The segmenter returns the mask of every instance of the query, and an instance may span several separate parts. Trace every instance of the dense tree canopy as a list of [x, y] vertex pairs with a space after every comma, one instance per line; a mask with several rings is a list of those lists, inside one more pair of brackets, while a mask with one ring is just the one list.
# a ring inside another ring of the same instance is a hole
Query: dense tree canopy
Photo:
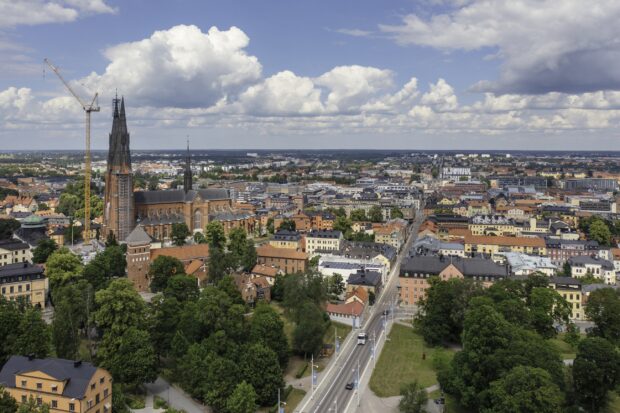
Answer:
[[605, 338], [616, 344], [620, 344], [620, 291], [610, 288], [604, 288], [593, 291], [588, 298], [588, 304], [585, 310], [586, 316], [596, 324], [591, 334]]
[[45, 238], [43, 238], [37, 243], [37, 247], [33, 248], [33, 263], [45, 263], [51, 254], [58, 249], [58, 246], [54, 240]]
[[185, 223], [172, 223], [171, 237], [173, 240], [174, 245], [179, 246], [185, 245], [187, 238], [191, 235], [190, 231], [188, 227]]
[[211, 248], [216, 248], [222, 250], [224, 250], [226, 246], [226, 236], [221, 222], [217, 221], [212, 221], [206, 226], [205, 235], [207, 242]]
[[46, 265], [46, 273], [48, 277], [52, 291], [59, 286], [65, 285], [67, 283], [81, 278], [83, 270], [83, 267], [80, 259], [67, 248], [62, 247], [51, 254], [47, 260]]
[[181, 261], [174, 257], [162, 255], [160, 255], [150, 264], [149, 271], [149, 275], [151, 278], [150, 288], [152, 292], [157, 292], [164, 291], [168, 284], [169, 279], [175, 275], [185, 275], [185, 269]]
[[481, 411], [485, 413], [560, 413], [564, 411], [563, 406], [564, 396], [560, 388], [552, 379], [549, 373], [543, 369], [525, 366], [517, 366], [510, 370], [506, 375], [491, 383], [488, 395], [488, 406]]
[[112, 331], [118, 336], [131, 327], [143, 328], [145, 324], [146, 306], [143, 300], [133, 287], [132, 283], [125, 279], [117, 279], [112, 281], [106, 289], [98, 291], [95, 296], [95, 301], [98, 307], [94, 315], [94, 319], [98, 327], [108, 332]]
[[597, 337], [583, 339], [579, 345], [578, 352], [573, 364], [573, 379], [575, 390], [575, 395], [579, 405], [588, 411], [594, 413], [602, 411], [608, 402], [608, 393], [620, 382], [620, 356], [617, 349], [608, 341], [603, 338]]

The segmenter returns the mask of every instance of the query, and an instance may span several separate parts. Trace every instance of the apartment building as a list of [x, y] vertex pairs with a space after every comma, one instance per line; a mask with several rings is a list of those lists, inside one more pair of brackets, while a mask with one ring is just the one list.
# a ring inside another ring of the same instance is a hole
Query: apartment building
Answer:
[[257, 263], [277, 268], [286, 274], [290, 274], [305, 271], [308, 263], [308, 254], [302, 251], [294, 250], [286, 248], [278, 248], [268, 245], [264, 245], [257, 248]]
[[616, 285], [616, 272], [613, 262], [594, 256], [579, 256], [570, 259], [568, 261], [571, 267], [571, 276], [574, 278], [581, 278], [589, 275], [602, 280], [605, 284], [612, 285]]
[[308, 233], [306, 237], [306, 253], [311, 257], [317, 253], [317, 251], [325, 252], [336, 251], [341, 248], [343, 241], [343, 236], [342, 232], [335, 230], [313, 230]]
[[9, 239], [0, 241], [0, 267], [9, 264], [27, 262], [32, 263], [32, 256], [29, 244], [15, 239]]
[[526, 254], [543, 256], [547, 254], [545, 240], [541, 238], [531, 237], [486, 236], [465, 235], [465, 254], [480, 253], [493, 255], [499, 252], [518, 252]]
[[96, 413], [112, 413], [112, 377], [108, 371], [95, 367], [92, 363], [53, 358], [37, 359], [32, 357], [12, 356], [0, 371], [0, 383], [19, 404], [27, 402], [32, 396], [40, 405], [48, 405], [51, 413], [81, 412]]
[[6, 299], [12, 301], [24, 300], [34, 306], [44, 308], [49, 287], [48, 280], [45, 276], [43, 268], [39, 266], [31, 264], [27, 262], [22, 263], [8, 264], [0, 268], [0, 295]]

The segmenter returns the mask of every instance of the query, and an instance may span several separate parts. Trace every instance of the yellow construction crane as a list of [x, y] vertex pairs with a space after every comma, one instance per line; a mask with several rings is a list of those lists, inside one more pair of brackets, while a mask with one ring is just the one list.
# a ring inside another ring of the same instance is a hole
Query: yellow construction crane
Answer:
[[85, 155], [84, 188], [84, 203], [85, 209], [83, 237], [85, 245], [90, 243], [90, 194], [91, 172], [91, 158], [90, 145], [91, 123], [91, 112], [99, 112], [100, 108], [98, 104], [98, 93], [95, 94], [90, 104], [86, 104], [74, 91], [61, 75], [58, 68], [53, 65], [46, 57], [44, 61], [58, 77], [71, 94], [80, 104], [86, 115], [85, 136]]

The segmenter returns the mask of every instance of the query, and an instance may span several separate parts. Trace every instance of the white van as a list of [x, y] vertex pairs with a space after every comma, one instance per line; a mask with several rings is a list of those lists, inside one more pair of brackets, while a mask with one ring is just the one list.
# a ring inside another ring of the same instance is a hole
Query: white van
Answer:
[[364, 332], [360, 332], [358, 335], [357, 345], [365, 345], [368, 337], [366, 333]]

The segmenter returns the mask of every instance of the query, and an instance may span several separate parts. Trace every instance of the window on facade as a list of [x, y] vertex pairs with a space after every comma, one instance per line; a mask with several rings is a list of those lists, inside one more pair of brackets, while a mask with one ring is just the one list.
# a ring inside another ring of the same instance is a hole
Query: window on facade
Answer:
[[103, 384], [105, 379], [104, 377], [101, 377], [99, 381], [100, 384]]
[[51, 403], [51, 407], [53, 408], [57, 408], [58, 406], [57, 402], [56, 400], [52, 400]]
[[104, 388], [103, 394], [104, 398], [108, 397], [109, 391], [110, 390], [106, 388], [105, 390]]
[[57, 389], [57, 385], [52, 385], [51, 387], [51, 391], [53, 392], [57, 392], [58, 388]]
[[36, 387], [38, 390], [42, 389], [42, 383], [38, 383], [37, 382]]
[[97, 405], [100, 401], [100, 397], [99, 393], [97, 393], [95, 398], [95, 402]]
[[25, 387], [27, 386], [27, 382], [26, 380], [22, 380], [21, 383], [21, 387]]
[[30, 291], [30, 284], [27, 284], [26, 287], [26, 291]]
[[36, 402], [38, 406], [41, 406], [42, 404], [42, 398], [38, 397], [37, 396]]
[[93, 390], [95, 389], [95, 383], [92, 383], [90, 387], [92, 391]]
[[73, 403], [69, 403], [69, 410], [70, 412], [74, 412], [75, 410], [75, 404]]

